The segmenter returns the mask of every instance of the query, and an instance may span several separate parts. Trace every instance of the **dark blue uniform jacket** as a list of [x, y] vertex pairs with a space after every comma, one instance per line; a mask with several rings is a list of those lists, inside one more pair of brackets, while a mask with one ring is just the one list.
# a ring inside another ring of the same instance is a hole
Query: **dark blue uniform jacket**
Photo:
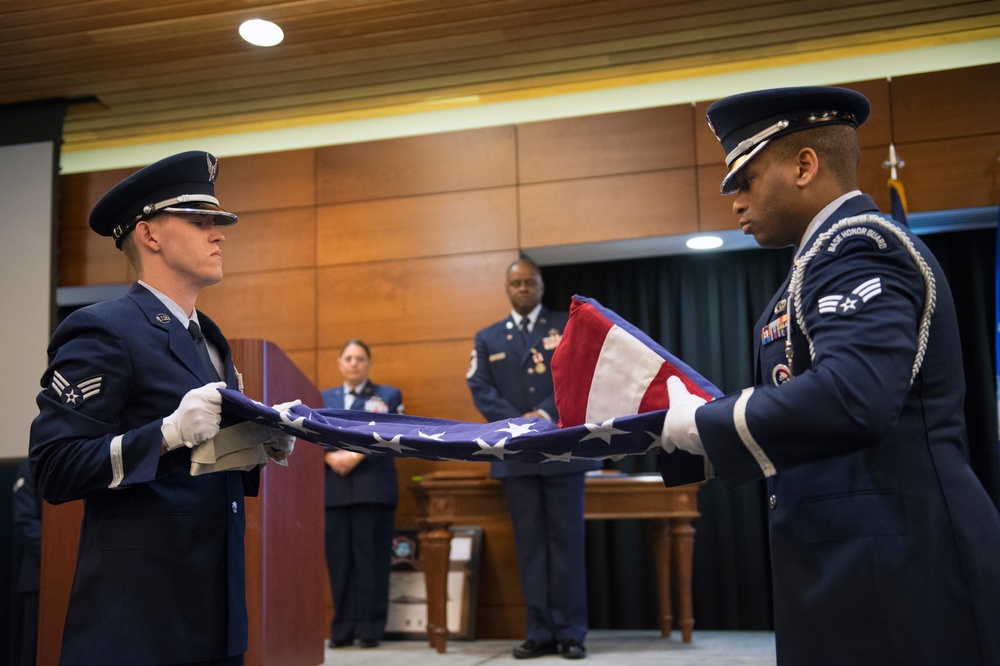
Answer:
[[[76, 570], [64, 632], [62, 664], [173, 664], [213, 659], [244, 653], [248, 645], [244, 575], [244, 496], [257, 494], [260, 472], [225, 472], [190, 476], [190, 450], [183, 447], [160, 457], [162, 419], [174, 411], [187, 391], [215, 380], [202, 367], [191, 336], [152, 293], [137, 284], [124, 296], [75, 311], [55, 331], [48, 350], [49, 362], [37, 400], [40, 412], [32, 425], [29, 455], [35, 480], [46, 500], [55, 503], [84, 499], [85, 505]], [[229, 389], [239, 388], [227, 340], [211, 320], [199, 312], [201, 328], [223, 357]]]

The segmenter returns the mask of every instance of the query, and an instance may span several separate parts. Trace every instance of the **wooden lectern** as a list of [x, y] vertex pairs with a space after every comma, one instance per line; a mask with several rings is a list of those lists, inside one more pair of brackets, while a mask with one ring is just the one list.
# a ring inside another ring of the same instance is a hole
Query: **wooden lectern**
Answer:
[[[324, 545], [323, 448], [299, 439], [286, 468], [271, 463], [262, 471], [259, 496], [246, 498], [246, 586], [249, 623], [249, 644], [245, 659], [246, 666], [273, 664], [311, 666], [324, 662], [324, 589], [315, 583], [324, 577]], [[64, 623], [75, 565], [84, 502], [79, 501], [58, 505], [44, 505], [38, 650], [38, 666], [58, 665]], [[323, 407], [319, 391], [275, 344], [264, 340], [230, 340], [235, 365], [243, 375], [245, 395], [268, 405], [299, 399], [313, 408]]]

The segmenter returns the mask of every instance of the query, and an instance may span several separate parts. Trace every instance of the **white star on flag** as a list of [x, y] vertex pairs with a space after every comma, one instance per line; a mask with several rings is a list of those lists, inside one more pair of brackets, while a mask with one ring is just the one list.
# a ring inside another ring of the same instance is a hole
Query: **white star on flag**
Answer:
[[282, 411], [280, 414], [281, 423], [303, 433], [319, 434], [307, 428], [304, 425], [306, 418], [304, 415], [293, 419], [289, 417], [290, 411]]
[[652, 438], [652, 440], [647, 449], [646, 452], [657, 451], [663, 448], [664, 440], [662, 433], [662, 430], [660, 433], [656, 433], [648, 431], [645, 431], [646, 434]]
[[587, 423], [583, 425], [591, 432], [581, 439], [580, 442], [595, 438], [598, 438], [609, 444], [611, 443], [611, 437], [618, 435], [628, 434], [627, 431], [618, 429], [613, 427], [614, 419], [609, 419], [600, 424], [595, 424]]
[[443, 433], [431, 434], [426, 434], [418, 430], [418, 436], [422, 438], [429, 439], [437, 441], [443, 441], [442, 438], [446, 433], [442, 432]]
[[572, 451], [568, 451], [561, 454], [556, 455], [545, 453], [543, 453], [546, 459], [541, 462], [543, 463], [554, 462], [570, 462], [572, 459]]
[[340, 444], [343, 449], [360, 453], [369, 454], [373, 452], [372, 450], [364, 447], [347, 442], [340, 441]]
[[390, 449], [401, 454], [403, 449], [414, 451], [415, 449], [401, 445], [400, 440], [403, 435], [397, 435], [390, 440], [387, 440], [376, 433], [372, 433], [376, 441], [374, 445]]
[[513, 423], [508, 421], [506, 428], [499, 429], [498, 432], [508, 432], [511, 436], [512, 439], [529, 432], [535, 432], [533, 429], [534, 423], [521, 424]]
[[508, 451], [504, 448], [507, 438], [502, 439], [494, 445], [490, 445], [481, 438], [476, 438], [475, 441], [482, 450], [474, 453], [474, 455], [493, 455], [502, 461], [507, 453], [512, 455], [518, 452]]

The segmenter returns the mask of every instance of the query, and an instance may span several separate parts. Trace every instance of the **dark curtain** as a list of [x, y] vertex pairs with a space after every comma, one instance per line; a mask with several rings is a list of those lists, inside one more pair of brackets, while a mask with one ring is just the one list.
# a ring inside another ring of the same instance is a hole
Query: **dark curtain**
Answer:
[[[594, 298], [649, 334], [728, 394], [752, 384], [752, 327], [791, 267], [792, 249], [778, 251], [754, 250], [546, 267], [544, 304], [551, 309], [566, 310], [574, 293]], [[729, 491], [713, 480], [700, 489], [693, 576], [694, 612], [698, 629], [763, 630], [772, 628], [769, 558], [763, 481]], [[1000, 506], [993, 328], [994, 256], [996, 229], [942, 234], [926, 239], [948, 275], [958, 306], [967, 381], [966, 409], [973, 467]], [[658, 616], [651, 526], [641, 521], [590, 521], [587, 532], [588, 589], [591, 628], [657, 628]], [[610, 466], [629, 472], [656, 472], [654, 456], [632, 457]]]

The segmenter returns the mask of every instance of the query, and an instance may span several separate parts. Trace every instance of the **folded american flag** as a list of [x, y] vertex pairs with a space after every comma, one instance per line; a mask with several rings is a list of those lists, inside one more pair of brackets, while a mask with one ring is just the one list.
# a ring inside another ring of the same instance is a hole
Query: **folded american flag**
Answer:
[[224, 416], [228, 419], [252, 421], [275, 427], [303, 439], [337, 448], [369, 454], [385, 454], [399, 457], [476, 462], [508, 461], [541, 463], [588, 459], [615, 459], [659, 449], [664, 411], [635, 415], [567, 428], [562, 428], [544, 419], [515, 418], [483, 424], [388, 413], [371, 413], [358, 410], [314, 409], [299, 404], [282, 412], [252, 400], [235, 390], [221, 389]]
[[573, 426], [620, 416], [665, 409], [670, 406], [665, 382], [669, 376], [679, 376], [690, 392], [708, 401], [723, 395], [719, 389], [640, 330], [595, 300], [580, 296], [573, 296], [569, 320], [552, 360], [552, 369], [556, 403], [562, 426]]
[[641, 455], [651, 451], [661, 451], [661, 431], [668, 401], [665, 385], [667, 376], [679, 375], [691, 391], [709, 399], [721, 394], [714, 386], [630, 324], [592, 300], [576, 296], [573, 300], [569, 320], [551, 364], [557, 405], [561, 415], [561, 427], [544, 419], [515, 418], [483, 424], [387, 413], [383, 414], [354, 410], [314, 409], [301, 404], [280, 412], [229, 389], [221, 389], [225, 419], [253, 421], [271, 426], [312, 442], [357, 452], [413, 458], [478, 462], [508, 461], [542, 463], [587, 459], [620, 459], [627, 455]]

